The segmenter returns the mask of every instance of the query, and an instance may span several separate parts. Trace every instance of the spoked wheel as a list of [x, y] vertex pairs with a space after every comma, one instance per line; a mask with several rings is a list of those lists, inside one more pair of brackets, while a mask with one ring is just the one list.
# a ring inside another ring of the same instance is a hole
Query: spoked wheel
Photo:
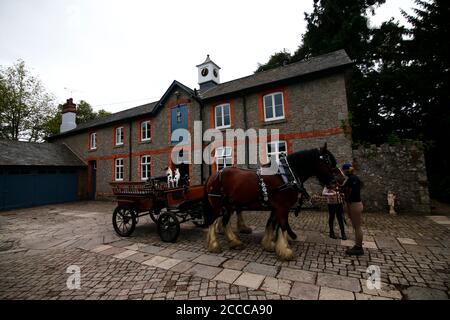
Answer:
[[180, 230], [180, 225], [178, 219], [174, 213], [166, 212], [161, 214], [158, 220], [157, 229], [158, 227], [158, 233], [162, 241], [167, 242], [175, 242], [179, 236]]
[[153, 210], [151, 210], [150, 209], [149, 214], [153, 222], [157, 224], [161, 213], [161, 210], [157, 209]]
[[118, 206], [114, 211], [112, 219], [114, 229], [119, 236], [126, 237], [130, 236], [133, 232], [136, 226], [136, 212], [133, 208], [124, 206]]

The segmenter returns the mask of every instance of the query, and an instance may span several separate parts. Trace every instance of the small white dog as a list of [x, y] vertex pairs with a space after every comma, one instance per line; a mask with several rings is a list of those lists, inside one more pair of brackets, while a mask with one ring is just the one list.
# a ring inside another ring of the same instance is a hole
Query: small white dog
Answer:
[[180, 173], [178, 168], [176, 168], [175, 171], [174, 179], [173, 180], [176, 188], [177, 187], [178, 187], [179, 182], [180, 178]]
[[170, 167], [167, 167], [166, 172], [167, 178], [167, 182], [168, 188], [174, 187], [173, 186], [174, 182], [173, 177], [173, 173]]

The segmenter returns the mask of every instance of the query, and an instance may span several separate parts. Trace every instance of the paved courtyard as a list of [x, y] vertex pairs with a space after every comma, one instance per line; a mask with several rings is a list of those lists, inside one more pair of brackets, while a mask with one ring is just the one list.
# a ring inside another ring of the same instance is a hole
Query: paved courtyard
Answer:
[[[352, 300], [383, 299], [448, 299], [450, 294], [450, 219], [446, 216], [403, 216], [393, 217], [386, 214], [364, 214], [364, 226], [366, 255], [359, 257], [347, 257], [344, 252], [353, 241], [332, 240], [327, 237], [327, 214], [323, 212], [302, 212], [298, 218], [291, 216], [291, 225], [300, 238], [291, 245], [297, 256], [295, 261], [279, 262], [273, 253], [264, 252], [259, 243], [262, 237], [267, 213], [245, 212], [246, 221], [254, 230], [252, 235], [239, 235], [247, 247], [242, 251], [230, 250], [222, 235], [218, 236], [224, 250], [221, 254], [208, 254], [205, 245], [205, 231], [188, 222], [184, 224], [177, 243], [164, 243], [158, 237], [155, 224], [147, 217], [142, 217], [132, 237], [121, 240], [113, 230], [110, 216], [116, 204], [109, 202], [79, 202], [70, 204], [46, 206], [0, 213], [0, 299], [258, 299], [348, 299]], [[68, 267], [74, 265], [79, 266], [81, 273], [80, 289], [68, 289], [66, 282], [70, 274], [66, 272]], [[369, 266], [379, 266], [381, 273], [381, 289], [370, 288], [367, 283]], [[349, 239], [353, 239], [353, 233], [348, 229]]]

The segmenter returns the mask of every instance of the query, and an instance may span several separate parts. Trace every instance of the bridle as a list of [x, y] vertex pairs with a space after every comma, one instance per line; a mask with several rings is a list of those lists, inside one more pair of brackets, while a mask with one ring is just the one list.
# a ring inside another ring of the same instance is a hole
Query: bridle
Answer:
[[336, 169], [340, 170], [332, 160], [331, 161], [330, 154], [328, 153], [321, 154], [319, 148], [319, 158], [322, 163], [323, 163], [330, 169], [332, 177], [330, 183], [336, 182], [335, 176], [333, 173], [335, 169]]

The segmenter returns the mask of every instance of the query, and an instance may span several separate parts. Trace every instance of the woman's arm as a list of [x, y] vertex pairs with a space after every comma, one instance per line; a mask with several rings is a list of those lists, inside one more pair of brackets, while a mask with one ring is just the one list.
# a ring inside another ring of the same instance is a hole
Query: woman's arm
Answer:
[[337, 193], [333, 190], [329, 190], [328, 188], [324, 188], [322, 195], [325, 196], [333, 196]]

